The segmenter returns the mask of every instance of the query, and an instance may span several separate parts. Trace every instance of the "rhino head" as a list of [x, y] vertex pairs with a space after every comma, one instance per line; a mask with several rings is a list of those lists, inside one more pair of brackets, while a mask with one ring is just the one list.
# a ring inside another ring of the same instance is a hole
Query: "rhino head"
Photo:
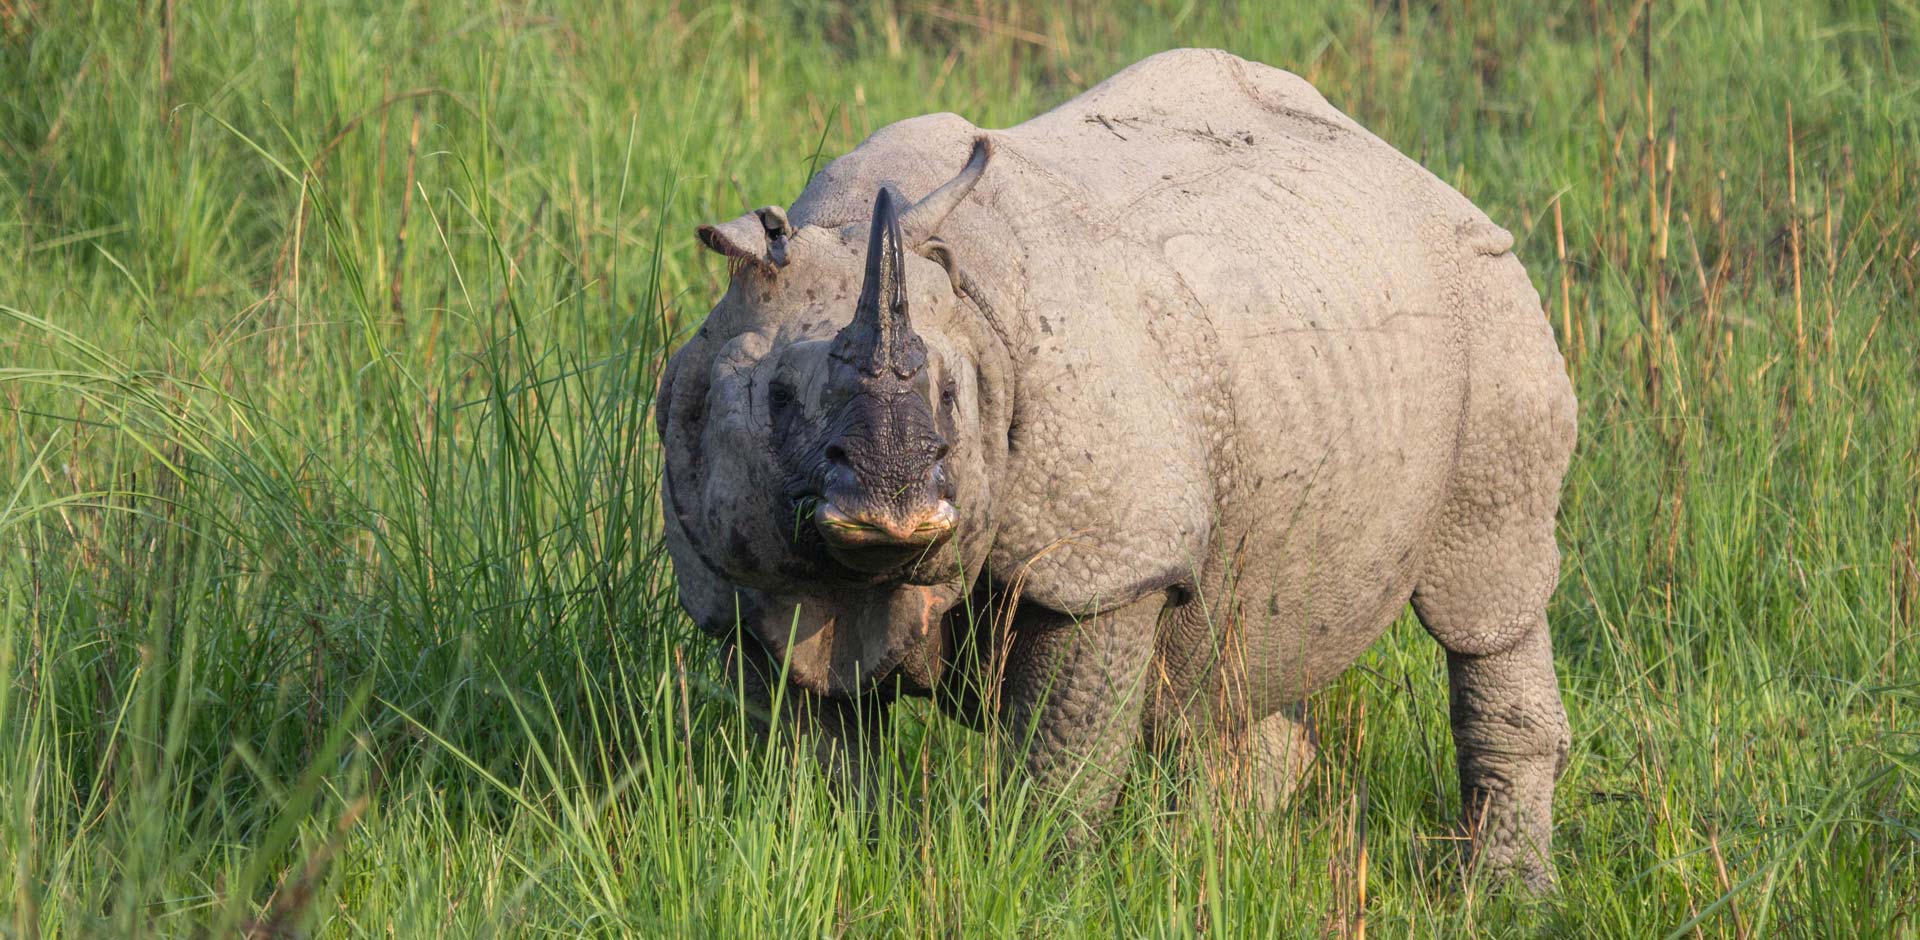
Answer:
[[792, 681], [825, 695], [852, 696], [894, 675], [925, 688], [937, 678], [947, 649], [942, 619], [977, 576], [992, 540], [990, 476], [1004, 464], [1010, 411], [1005, 347], [980, 311], [962, 298], [953, 255], [933, 234], [984, 173], [991, 150], [981, 138], [958, 176], [904, 208], [889, 187], [878, 188], [870, 219], [838, 227], [791, 226], [782, 210], [772, 206], [700, 231], [701, 243], [733, 260], [731, 284], [696, 336], [673, 356], [663, 376], [657, 413], [666, 453], [665, 527], [684, 606], [710, 634], [741, 637], [784, 664]]

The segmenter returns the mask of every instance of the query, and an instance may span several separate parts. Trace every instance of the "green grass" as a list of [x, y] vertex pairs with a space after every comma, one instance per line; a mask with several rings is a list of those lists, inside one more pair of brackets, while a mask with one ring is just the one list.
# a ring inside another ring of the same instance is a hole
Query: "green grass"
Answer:
[[[1371, 936], [1920, 937], [1920, 160], [1920, 5], [1858, 2], [1394, 3], [1039, 5], [800, 5], [440, 4], [0, 1], [0, 711], [0, 934], [19, 937], [252, 936], [1358, 936], [1361, 912]], [[1301, 801], [1272, 826], [1194, 799], [1166, 812], [1176, 771], [1144, 763], [1104, 846], [1079, 856], [1058, 851], [1064, 822], [1030, 794], [996, 785], [999, 747], [913, 706], [891, 732], [901, 797], [845, 812], [794, 750], [748, 735], [709, 645], [679, 614], [658, 537], [651, 395], [661, 362], [724, 287], [724, 265], [695, 249], [692, 225], [797, 195], [813, 168], [890, 120], [944, 108], [999, 127], [1051, 106], [1139, 56], [1174, 45], [1215, 45], [1308, 75], [1335, 103], [1467, 194], [1515, 233], [1577, 378], [1583, 427], [1563, 506], [1564, 581], [1551, 609], [1575, 749], [1556, 801], [1560, 896], [1536, 903], [1460, 876], [1442, 656], [1409, 620], [1313, 705], [1327, 754]]]

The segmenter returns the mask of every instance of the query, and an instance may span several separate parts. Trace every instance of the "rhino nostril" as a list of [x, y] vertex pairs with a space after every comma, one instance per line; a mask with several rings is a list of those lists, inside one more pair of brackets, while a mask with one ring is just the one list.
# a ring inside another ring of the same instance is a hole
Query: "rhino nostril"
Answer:
[[843, 464], [847, 463], [847, 455], [844, 449], [837, 444], [832, 444], [825, 448], [824, 454], [827, 460], [833, 463], [839, 464]]

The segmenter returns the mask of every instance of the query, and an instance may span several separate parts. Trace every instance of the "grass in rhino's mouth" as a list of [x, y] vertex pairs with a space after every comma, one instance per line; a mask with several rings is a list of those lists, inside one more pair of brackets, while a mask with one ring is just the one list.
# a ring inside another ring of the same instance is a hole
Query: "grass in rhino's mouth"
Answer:
[[805, 524], [814, 518], [823, 500], [816, 496], [804, 496], [791, 499], [794, 510], [793, 530], [791, 537], [794, 543], [800, 543], [804, 533], [809, 527]]

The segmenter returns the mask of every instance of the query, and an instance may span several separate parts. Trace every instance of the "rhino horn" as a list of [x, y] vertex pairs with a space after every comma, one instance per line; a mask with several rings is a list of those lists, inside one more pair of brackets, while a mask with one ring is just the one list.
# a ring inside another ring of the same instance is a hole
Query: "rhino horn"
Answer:
[[975, 138], [967, 163], [956, 176], [910, 207], [901, 215], [900, 226], [909, 247], [916, 249], [930, 238], [949, 215], [966, 197], [984, 173], [992, 153], [992, 147], [986, 135]]
[[832, 355], [856, 367], [863, 375], [880, 376], [890, 372], [903, 379], [912, 377], [925, 363], [925, 345], [914, 332], [909, 319], [904, 270], [902, 230], [890, 190], [882, 186], [875, 200], [869, 237], [863, 285], [852, 321], [837, 334]]

